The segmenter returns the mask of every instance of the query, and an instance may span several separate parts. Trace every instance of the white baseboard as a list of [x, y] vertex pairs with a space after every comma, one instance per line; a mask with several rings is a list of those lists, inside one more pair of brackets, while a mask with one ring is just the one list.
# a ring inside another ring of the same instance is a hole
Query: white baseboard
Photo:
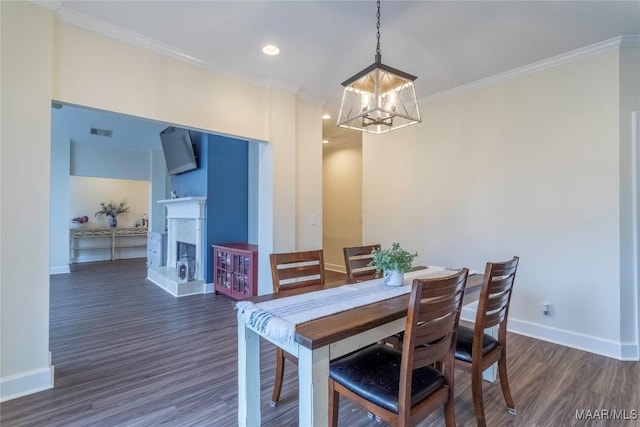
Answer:
[[50, 267], [50, 275], [65, 274], [70, 273], [70, 269], [68, 264], [63, 266], [56, 266]]
[[[517, 334], [541, 340], [616, 359], [621, 360], [637, 361], [640, 349], [637, 343], [615, 341], [545, 325], [510, 317], [508, 321], [508, 331]], [[461, 320], [475, 322], [476, 304], [472, 303], [464, 307], [461, 314]]]
[[204, 285], [204, 289], [203, 293], [207, 294], [210, 293], [214, 293], [214, 284], [212, 283], [205, 283]]
[[325, 261], [325, 269], [328, 270], [342, 273], [346, 273], [346, 269], [343, 265], [327, 263]]
[[43, 368], [5, 377], [0, 379], [0, 402], [4, 402], [10, 400], [41, 391], [53, 388], [54, 382], [54, 367], [51, 365], [48, 367]]
[[629, 342], [623, 342], [621, 345], [621, 360], [626, 361], [640, 361], [640, 347], [638, 344]]

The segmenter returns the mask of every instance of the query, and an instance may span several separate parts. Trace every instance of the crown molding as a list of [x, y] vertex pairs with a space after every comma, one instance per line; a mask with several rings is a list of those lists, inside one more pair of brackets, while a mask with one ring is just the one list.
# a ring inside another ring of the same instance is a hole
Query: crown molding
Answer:
[[55, 11], [61, 7], [62, 5], [62, 1], [60, 0], [31, 0], [31, 2], [38, 5], [46, 8], [50, 10]]
[[[146, 49], [162, 55], [206, 69], [228, 77], [241, 80], [265, 88], [274, 87], [295, 94], [298, 99], [316, 105], [324, 105], [326, 101], [300, 91], [299, 88], [293, 87], [282, 82], [258, 80], [247, 75], [243, 75], [222, 68], [175, 47], [104, 22], [90, 16], [75, 11], [64, 6], [62, 1], [32, 0], [32, 2], [54, 11], [56, 17], [60, 20], [126, 43]], [[596, 54], [619, 48], [635, 48], [640, 47], [640, 35], [627, 35], [617, 37], [590, 45], [562, 54], [469, 83], [420, 98], [417, 102], [424, 104], [502, 82]]]
[[594, 55], [623, 47], [636, 47], [640, 46], [640, 35], [632, 35], [630, 36], [620, 36], [596, 43], [580, 48], [552, 57], [527, 65], [520, 67], [479, 80], [439, 92], [419, 99], [419, 104], [425, 104], [464, 93], [484, 87], [492, 85], [561, 65], [570, 62]]
[[231, 78], [240, 80], [265, 88], [272, 86], [276, 86], [282, 89], [295, 94], [299, 91], [297, 88], [288, 87], [283, 84], [273, 84], [273, 82], [267, 82], [253, 78], [247, 75], [243, 75], [215, 66], [203, 59], [170, 45], [131, 31], [126, 30], [114, 25], [106, 23], [95, 18], [82, 13], [77, 12], [64, 6], [55, 9], [55, 17], [62, 21], [88, 30], [119, 41], [145, 49], [184, 62], [200, 67]]

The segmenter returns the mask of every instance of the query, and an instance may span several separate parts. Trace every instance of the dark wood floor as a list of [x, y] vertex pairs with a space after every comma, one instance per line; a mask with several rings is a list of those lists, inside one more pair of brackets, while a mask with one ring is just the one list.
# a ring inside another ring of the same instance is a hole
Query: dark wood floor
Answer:
[[[233, 426], [237, 424], [236, 320], [233, 301], [224, 296], [198, 295], [176, 299], [146, 280], [144, 259], [78, 265], [71, 274], [51, 276], [51, 298], [50, 346], [55, 367], [55, 388], [3, 403], [0, 407], [1, 426]], [[512, 334], [509, 338], [511, 387], [518, 411], [517, 417], [507, 414], [498, 383], [484, 385], [488, 426], [640, 426], [640, 421], [577, 421], [576, 410], [640, 410], [640, 363], [623, 362]], [[287, 364], [281, 404], [276, 408], [268, 406], [273, 378], [274, 352], [270, 343], [262, 346], [262, 411], [264, 426], [297, 426], [297, 379], [294, 366]], [[465, 373], [456, 372], [456, 417], [459, 426], [474, 426], [469, 377]], [[361, 408], [343, 401], [340, 410], [340, 424], [352, 427], [377, 427], [382, 425], [368, 418]], [[419, 426], [440, 426], [444, 424], [440, 410]]]

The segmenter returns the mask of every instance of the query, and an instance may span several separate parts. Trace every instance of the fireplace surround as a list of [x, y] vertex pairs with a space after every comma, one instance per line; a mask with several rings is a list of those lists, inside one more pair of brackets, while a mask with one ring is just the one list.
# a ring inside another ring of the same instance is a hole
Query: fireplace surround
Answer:
[[[184, 197], [175, 199], [159, 200], [158, 203], [165, 205], [167, 209], [167, 265], [163, 267], [149, 267], [147, 278], [168, 292], [177, 297], [195, 294], [205, 293], [207, 289], [204, 279], [204, 258], [205, 254], [204, 241], [204, 210], [206, 202], [206, 197]], [[183, 254], [179, 253], [178, 243], [193, 245], [195, 249], [195, 280], [185, 282], [179, 280], [176, 264]]]

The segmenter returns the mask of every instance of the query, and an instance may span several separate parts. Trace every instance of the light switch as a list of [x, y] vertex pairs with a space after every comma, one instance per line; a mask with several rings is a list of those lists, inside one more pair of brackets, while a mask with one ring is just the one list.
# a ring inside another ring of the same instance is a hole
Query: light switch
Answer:
[[312, 225], [310, 226], [316, 225], [316, 216], [315, 214], [311, 214], [310, 216], [309, 214], [309, 225]]

